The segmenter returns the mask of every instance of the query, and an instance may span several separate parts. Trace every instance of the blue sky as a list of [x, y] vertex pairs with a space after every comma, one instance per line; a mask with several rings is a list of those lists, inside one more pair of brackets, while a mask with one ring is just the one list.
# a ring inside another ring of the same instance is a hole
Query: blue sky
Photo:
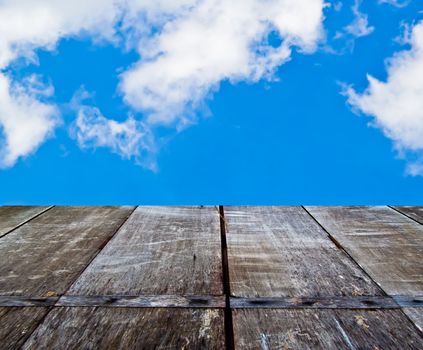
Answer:
[[[51, 45], [33, 45], [26, 51], [10, 54], [1, 71], [11, 81], [19, 83], [30, 77], [37, 77], [36, 85], [45, 90], [54, 86], [54, 92], [37, 94], [38, 102], [55, 106], [59, 122], [39, 145], [0, 168], [0, 204], [422, 204], [423, 193], [422, 148], [419, 142], [423, 121], [422, 109], [406, 106], [404, 101], [414, 101], [407, 95], [388, 108], [411, 111], [402, 118], [409, 118], [413, 132], [405, 131], [401, 120], [394, 123], [380, 101], [384, 101], [380, 94], [399, 90], [394, 84], [384, 86], [381, 92], [370, 90], [367, 73], [381, 82], [410, 80], [393, 78], [407, 59], [391, 62], [398, 53], [416, 50], [416, 29], [423, 19], [423, 2], [412, 1], [402, 6], [374, 1], [343, 1], [342, 9], [336, 0], [323, 10], [325, 18], [321, 22], [323, 37], [310, 39], [310, 34], [297, 34], [314, 44], [292, 44], [290, 58], [275, 65], [270, 74], [258, 78], [242, 77], [218, 78], [205, 95], [183, 104], [182, 112], [171, 113], [181, 105], [170, 104], [167, 89], [158, 104], [148, 108], [127, 96], [148, 97], [122, 88], [122, 75], [147, 58], [150, 53], [110, 40], [94, 40], [92, 34], [84, 32], [61, 36]], [[101, 115], [123, 124], [131, 115], [139, 132], [144, 133], [147, 127], [149, 135], [140, 152], [121, 146], [133, 140], [127, 135], [115, 143], [99, 142], [99, 137], [79, 139], [75, 119], [85, 105], [90, 113], [97, 107]], [[279, 47], [286, 38], [276, 30], [265, 32], [268, 47]], [[152, 22], [147, 39], [136, 39], [139, 46], [162, 30], [161, 23]], [[423, 71], [418, 68], [413, 75], [418, 86], [423, 86]], [[146, 64], [142, 73], [146, 76], [157, 67]], [[358, 16], [367, 20], [348, 31]], [[165, 123], [150, 122], [158, 115], [166, 119]], [[4, 149], [7, 136], [3, 128], [1, 134]], [[125, 39], [131, 35], [123, 31], [118, 34]], [[16, 45], [21, 39], [7, 39]], [[37, 112], [32, 104], [28, 110]], [[401, 67], [390, 72], [389, 67]], [[170, 16], [166, 21], [178, 20]], [[420, 59], [416, 53], [411, 59]], [[142, 22], [143, 15], [135, 18]], [[359, 12], [354, 12], [354, 2]], [[162, 90], [154, 85], [151, 89]]]

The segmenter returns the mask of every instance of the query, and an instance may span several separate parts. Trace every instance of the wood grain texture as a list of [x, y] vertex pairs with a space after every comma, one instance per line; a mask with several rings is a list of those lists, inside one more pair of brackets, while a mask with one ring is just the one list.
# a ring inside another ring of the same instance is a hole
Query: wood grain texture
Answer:
[[62, 295], [82, 271], [134, 209], [130, 207], [55, 207], [0, 239], [0, 294], [5, 295], [48, 296]]
[[237, 349], [332, 349], [336, 350], [343, 349], [367, 349], [371, 350], [380, 349], [423, 349], [423, 340], [422, 336], [400, 310], [262, 310], [246, 310], [240, 309], [233, 311], [234, 317], [234, 327], [235, 345]]
[[423, 332], [423, 308], [403, 308], [404, 313], [412, 320], [418, 329], [422, 332]]
[[394, 208], [400, 212], [422, 224], [423, 224], [423, 206], [395, 206]]
[[400, 307], [393, 298], [385, 296], [353, 296], [355, 297], [347, 296], [340, 297], [332, 296], [330, 297], [319, 297], [315, 298], [307, 297], [283, 298], [230, 298], [230, 304], [231, 308], [247, 308], [270, 309], [305, 309], [309, 308], [320, 309], [399, 309]]
[[216, 295], [222, 295], [222, 277], [220, 231], [219, 213], [212, 207], [138, 207], [125, 224], [84, 272], [69, 290], [68, 295]]
[[388, 207], [307, 207], [307, 209], [382, 288], [390, 295], [423, 295], [423, 226], [419, 224]]
[[154, 308], [225, 308], [225, 298], [222, 296], [204, 296], [200, 297], [174, 296], [160, 295], [162, 296], [62, 296], [55, 306], [91, 306], [114, 307]]
[[22, 349], [159, 349], [224, 349], [223, 311], [216, 309], [207, 310], [201, 309], [144, 309], [106, 308], [81, 308], [58, 308], [50, 312], [42, 324], [32, 335]]
[[48, 311], [48, 309], [40, 307], [36, 308], [31, 307], [27, 308], [12, 308], [0, 307], [0, 350], [18, 349], [35, 329], [39, 323]]
[[43, 206], [0, 206], [0, 238], [12, 230], [16, 227], [24, 223], [34, 217], [38, 215], [50, 207]]
[[327, 234], [310, 216], [302, 207], [225, 207], [226, 235], [228, 246], [228, 252], [231, 292], [232, 296], [243, 297], [304, 297], [358, 295], [382, 295], [381, 291], [356, 265], [351, 259], [330, 240]]
[[4, 296], [0, 295], [0, 307], [46, 307], [55, 305], [59, 298], [60, 297], [38, 297], [16, 296]]

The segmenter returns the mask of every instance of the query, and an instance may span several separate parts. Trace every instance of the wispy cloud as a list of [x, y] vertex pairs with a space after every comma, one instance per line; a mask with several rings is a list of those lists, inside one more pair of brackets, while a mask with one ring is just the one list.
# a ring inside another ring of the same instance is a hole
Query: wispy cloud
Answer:
[[150, 128], [141, 121], [137, 121], [133, 117], [129, 117], [126, 121], [120, 122], [104, 117], [98, 108], [87, 106], [81, 106], [78, 111], [76, 120], [73, 130], [74, 136], [81, 148], [98, 148], [105, 147], [110, 149], [115, 153], [126, 159], [131, 159], [141, 165], [154, 171], [157, 167], [153, 156], [156, 149], [155, 141]]
[[[11, 87], [20, 83], [5, 75], [4, 71], [16, 58], [24, 58], [29, 62], [36, 63], [35, 49], [41, 48], [49, 50], [54, 49], [61, 38], [87, 36], [96, 40], [106, 40], [128, 49], [135, 49], [140, 55], [140, 60], [121, 75], [120, 91], [129, 107], [134, 111], [134, 116], [124, 123], [117, 123], [102, 116], [98, 109], [88, 109], [82, 106], [76, 123], [78, 140], [82, 146], [107, 147], [124, 157], [142, 158], [144, 146], [138, 136], [145, 138], [148, 130], [159, 124], [180, 128], [195, 122], [196, 111], [206, 98], [219, 88], [221, 81], [257, 81], [261, 79], [272, 79], [276, 68], [291, 58], [291, 51], [294, 46], [304, 52], [312, 52], [322, 35], [323, 0], [158, 0], [154, 1], [140, 0], [75, 0], [71, 2], [52, 0], [5, 0], [0, 3], [0, 70], [2, 86], [0, 100], [8, 102], [7, 107], [0, 107], [0, 122], [8, 145], [2, 152], [3, 163], [10, 166], [20, 157], [30, 154], [52, 133], [59, 122], [58, 109], [52, 102], [43, 101], [36, 92], [27, 91], [11, 96]], [[32, 141], [23, 146], [16, 139], [18, 126], [29, 125], [35, 120], [38, 128], [28, 127], [25, 138]], [[281, 39], [280, 45], [272, 46], [267, 39], [270, 33], [276, 33]], [[134, 149], [138, 146], [142, 148], [138, 154]], [[36, 136], [28, 135], [35, 129]]]
[[387, 4], [400, 8], [406, 7], [412, 1], [410, 0], [378, 0], [378, 3], [383, 4]]
[[412, 175], [423, 174], [423, 57], [423, 21], [414, 26], [410, 40], [411, 49], [399, 52], [387, 61], [387, 70], [388, 76], [385, 83], [369, 75], [368, 77], [369, 85], [363, 93], [357, 93], [351, 86], [345, 89], [349, 104], [357, 110], [374, 117], [376, 126], [380, 127], [386, 135], [393, 140], [401, 155], [405, 156], [411, 152], [408, 156], [413, 158], [408, 167], [408, 173]]
[[363, 0], [355, 0], [353, 7], [352, 5], [352, 9], [354, 16], [354, 20], [352, 23], [345, 27], [345, 31], [355, 37], [361, 37], [366, 36], [370, 34], [374, 31], [374, 27], [370, 26], [368, 20], [368, 15], [361, 12], [359, 8]]

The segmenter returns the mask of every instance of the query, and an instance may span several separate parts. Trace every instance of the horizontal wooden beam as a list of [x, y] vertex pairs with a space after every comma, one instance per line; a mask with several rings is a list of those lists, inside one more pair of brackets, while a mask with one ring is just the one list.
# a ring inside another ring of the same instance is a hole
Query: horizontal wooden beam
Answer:
[[230, 298], [230, 308], [235, 309], [253, 308], [260, 309], [306, 309], [310, 308], [315, 309], [395, 309], [403, 307], [423, 307], [423, 300], [421, 296], [397, 296], [393, 297], [387, 296], [347, 296], [343, 297], [306, 297], [284, 298], [267, 298], [263, 297], [259, 298]]

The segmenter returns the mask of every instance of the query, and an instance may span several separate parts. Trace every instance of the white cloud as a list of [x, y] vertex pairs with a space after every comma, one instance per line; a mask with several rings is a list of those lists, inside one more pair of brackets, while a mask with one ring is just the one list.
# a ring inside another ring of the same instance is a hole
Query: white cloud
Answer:
[[80, 106], [74, 127], [74, 136], [81, 148], [92, 148], [105, 147], [109, 148], [115, 153], [127, 159], [133, 159], [138, 163], [155, 171], [156, 165], [150, 156], [155, 152], [155, 146], [154, 139], [149, 128], [143, 122], [135, 120], [132, 116], [125, 121], [121, 122], [109, 119], [103, 116], [98, 108], [86, 106]]
[[366, 36], [370, 34], [374, 31], [374, 27], [369, 26], [368, 19], [368, 15], [364, 14], [365, 13], [360, 12], [359, 8], [362, 0], [355, 0], [352, 10], [355, 17], [353, 22], [349, 25], [345, 27], [345, 31], [355, 37], [361, 37]]
[[21, 84], [11, 83], [10, 78], [3, 74], [0, 74], [0, 123], [2, 126], [4, 138], [0, 143], [0, 167], [8, 167], [14, 165], [16, 161], [19, 157], [25, 156], [35, 151], [43, 142], [47, 137], [51, 136], [54, 129], [59, 123], [57, 108], [53, 105], [41, 101], [42, 97], [52, 93], [52, 88], [42, 84], [33, 76]]
[[[388, 60], [387, 75], [386, 83], [368, 75], [369, 87], [360, 95], [349, 86], [346, 91], [350, 105], [362, 112], [375, 118], [376, 125], [381, 128], [386, 135], [393, 140], [397, 148], [403, 153], [412, 152], [419, 157], [423, 156], [423, 39], [423, 21], [414, 26], [411, 37], [411, 49], [398, 53]], [[413, 162], [409, 167], [409, 173], [416, 175], [422, 168], [422, 162]]]
[[[106, 40], [138, 51], [141, 59], [122, 74], [120, 88], [123, 98], [136, 115], [150, 125], [164, 124], [182, 127], [193, 122], [196, 110], [225, 80], [233, 82], [246, 81], [255, 82], [263, 78], [272, 79], [276, 68], [290, 59], [292, 47], [296, 47], [303, 52], [312, 52], [322, 35], [323, 0], [130, 0], [75, 0], [70, 2], [59, 0], [3, 0], [0, 4], [0, 72], [6, 68], [18, 57], [36, 63], [36, 49], [53, 50], [61, 38], [87, 36], [97, 40]], [[11, 148], [18, 146], [11, 144], [2, 152], [4, 157], [15, 160], [34, 151], [43, 140], [51, 134], [57, 122], [50, 122], [54, 106], [37, 100], [37, 94], [29, 94], [32, 104], [37, 106], [29, 115], [24, 103], [16, 103], [14, 109], [8, 120], [15, 118], [21, 124], [36, 119], [44, 133], [38, 133], [37, 141], [17, 151]], [[89, 123], [97, 131], [101, 129], [110, 137], [115, 135], [104, 119], [84, 119], [84, 134], [88, 135]], [[92, 145], [106, 145], [126, 158], [127, 154], [120, 138], [116, 143], [105, 144], [97, 134]], [[0, 123], [7, 140], [12, 140], [14, 129], [5, 124], [6, 117], [0, 115]], [[10, 95], [12, 80], [4, 77], [1, 99], [6, 100]], [[275, 47], [269, 44], [267, 38], [274, 31], [281, 39], [281, 44]], [[125, 125], [126, 130], [131, 127], [139, 132], [139, 122], [131, 118]], [[5, 162], [12, 165], [13, 161]]]
[[378, 0], [378, 3], [381, 4], [387, 4], [400, 8], [406, 7], [410, 2], [412, 0]]
[[[269, 0], [265, 1], [253, 0], [203, 0], [194, 2], [191, 7], [184, 8], [154, 36], [143, 42], [139, 49], [142, 58], [134, 67], [123, 74], [121, 88], [126, 100], [135, 110], [145, 113], [151, 123], [189, 123], [190, 112], [194, 109], [224, 80], [236, 82], [241, 80], [253, 82], [265, 77], [271, 77], [275, 69], [290, 58], [292, 46], [297, 46], [307, 52], [313, 51], [318, 40], [322, 34], [321, 24], [323, 3], [319, 0], [298, 1], [294, 0]], [[268, 44], [267, 37], [274, 30], [284, 40], [280, 46], [274, 48]]]
[[58, 108], [50, 103], [43, 102], [41, 97], [53, 93], [51, 86], [47, 89], [35, 81], [33, 77], [25, 82], [17, 82], [3, 72], [15, 59], [22, 58], [31, 62], [36, 62], [36, 56], [34, 50], [40, 48], [52, 50], [61, 38], [68, 36], [86, 34], [97, 38], [101, 37], [109, 40], [113, 38], [114, 30], [113, 25], [116, 16], [113, 1], [95, 0], [86, 1], [76, 0], [72, 1], [48, 0], [6, 0], [0, 2], [0, 131], [5, 135], [1, 143], [0, 156], [0, 165], [5, 166], [13, 166], [18, 158], [33, 153], [53, 132], [56, 126], [60, 123]]

